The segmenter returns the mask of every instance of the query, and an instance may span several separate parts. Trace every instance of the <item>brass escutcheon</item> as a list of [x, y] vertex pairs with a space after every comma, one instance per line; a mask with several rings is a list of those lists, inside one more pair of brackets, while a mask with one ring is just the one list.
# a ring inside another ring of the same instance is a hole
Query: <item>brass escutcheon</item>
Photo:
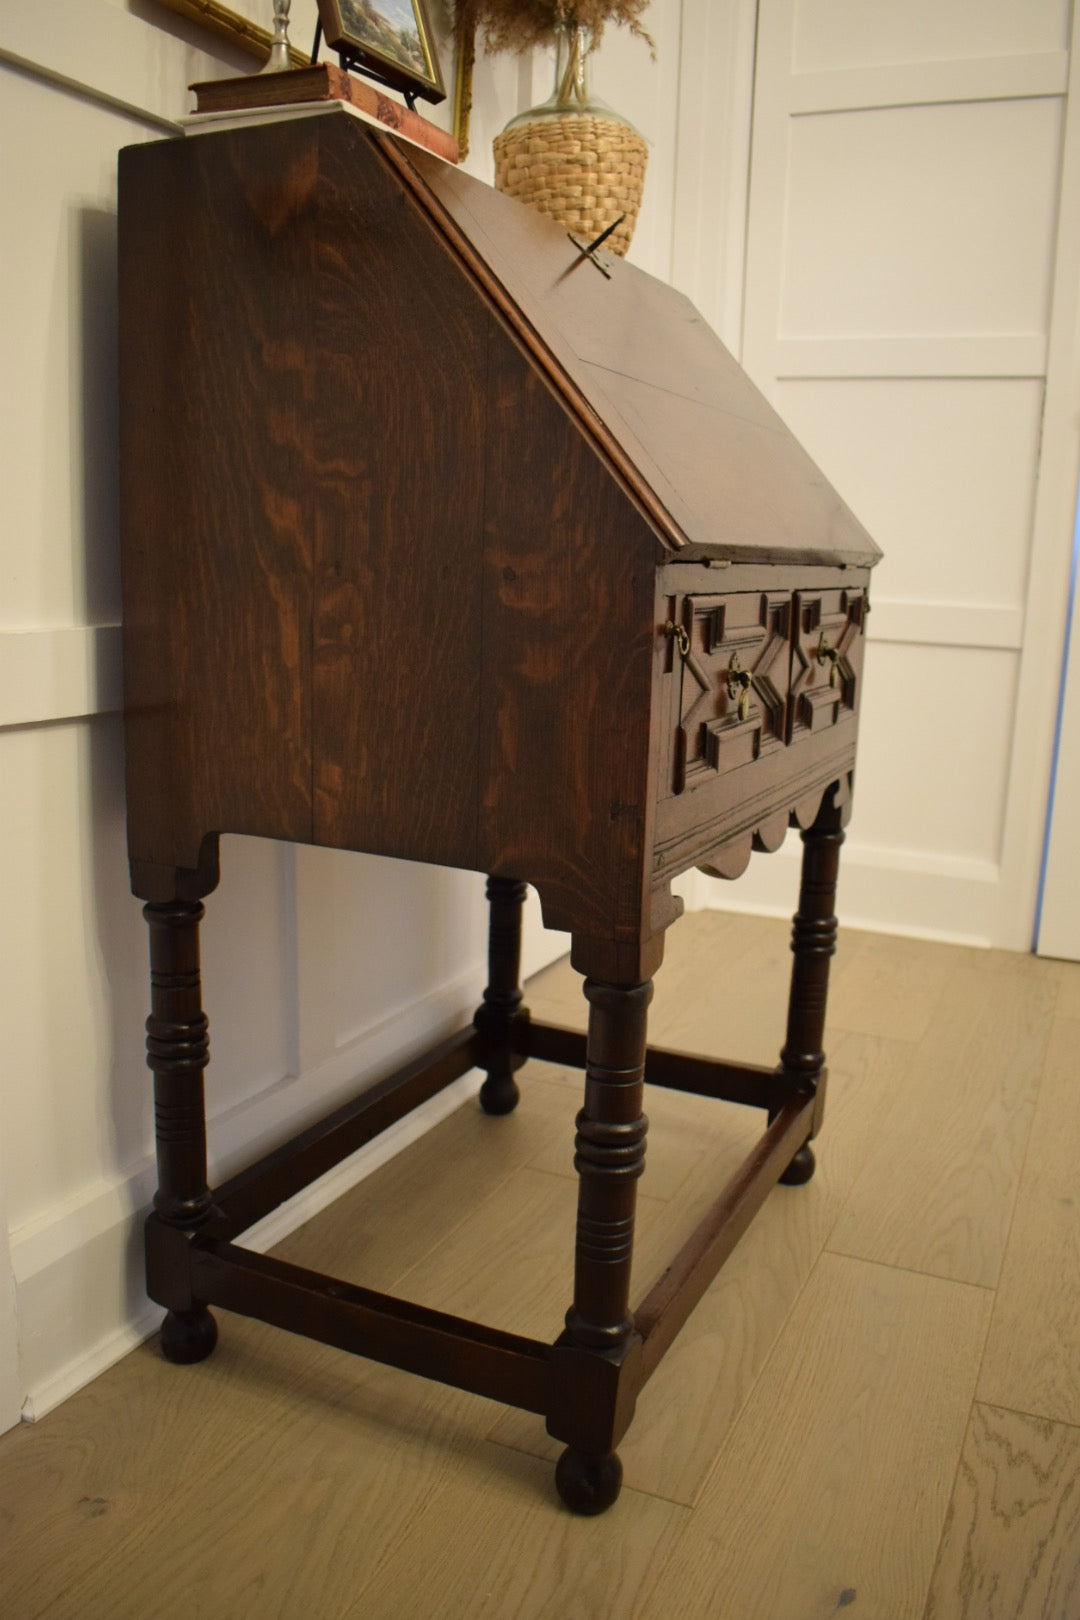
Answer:
[[822, 631], [816, 656], [819, 663], [830, 663], [829, 683], [830, 687], [835, 687], [837, 680], [837, 665], [840, 655], [839, 649], [830, 645], [824, 632]]
[[752, 680], [752, 674], [742, 668], [737, 649], [732, 655], [727, 674], [727, 690], [729, 699], [738, 703], [737, 711], [739, 722], [747, 720]]

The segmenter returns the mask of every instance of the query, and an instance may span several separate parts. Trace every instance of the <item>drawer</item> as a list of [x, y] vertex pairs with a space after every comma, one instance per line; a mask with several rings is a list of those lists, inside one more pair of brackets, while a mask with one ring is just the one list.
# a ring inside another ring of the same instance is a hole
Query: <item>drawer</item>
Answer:
[[861, 685], [866, 617], [868, 606], [865, 590], [838, 589], [812, 592], [795, 592], [793, 602], [794, 628], [787, 737], [790, 743], [834, 725], [857, 710]]
[[729, 595], [687, 595], [678, 606], [673, 626], [675, 706], [670, 747], [669, 792], [692, 791], [729, 772], [737, 770], [784, 746], [787, 736], [791, 670], [791, 627], [792, 599], [789, 593], [752, 592]]
[[868, 606], [864, 581], [851, 586], [828, 583], [824, 588], [683, 594], [666, 597], [668, 649], [660, 699], [664, 713], [654, 836], [654, 874], [671, 873], [697, 863], [731, 876], [749, 859], [750, 847], [777, 848], [797, 807], [802, 815], [815, 795], [849, 771], [854, 761]]

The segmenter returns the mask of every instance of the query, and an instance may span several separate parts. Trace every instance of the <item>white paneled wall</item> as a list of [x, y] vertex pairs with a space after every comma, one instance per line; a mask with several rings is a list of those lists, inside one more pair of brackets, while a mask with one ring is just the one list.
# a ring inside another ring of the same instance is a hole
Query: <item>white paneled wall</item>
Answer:
[[[847, 921], [1029, 949], [1063, 619], [1059, 606], [1036, 617], [1067, 560], [1068, 535], [1038, 516], [1039, 473], [1080, 399], [1075, 379], [1069, 399], [1050, 397], [1056, 313], [1074, 297], [1078, 258], [1061, 258], [1062, 168], [1069, 100], [1070, 8], [1065, 0], [936, 0], [900, 7], [876, 0], [760, 0], [743, 353], [749, 370], [885, 550], [873, 584], [855, 817], [842, 868], [841, 906]], [[715, 902], [786, 909], [798, 850], [790, 839], [780, 859], [756, 865], [744, 883]]]
[[[863, 761], [845, 893], [866, 921], [1027, 942], [999, 920], [1034, 903], [1024, 838], [1046, 805], [1038, 738], [1015, 722], [1054, 679], [1054, 514], [1039, 518], [1051, 415], [1075, 406], [1075, 382], [1055, 381], [1055, 325], [1068, 258], [1056, 215], [1069, 48], [1063, 3], [799, 1], [713, 0], [653, 0], [648, 15], [658, 60], [627, 33], [609, 30], [595, 73], [596, 91], [631, 116], [651, 142], [649, 182], [632, 258], [688, 292], [736, 354], [745, 345], [755, 372], [886, 549], [872, 624]], [[5, 906], [0, 973], [7, 1058], [0, 1083], [0, 1425], [45, 1409], [130, 1345], [157, 1317], [142, 1295], [139, 1220], [153, 1189], [149, 1075], [142, 1059], [147, 990], [145, 928], [126, 881], [119, 692], [115, 391], [115, 169], [119, 146], [177, 131], [191, 81], [246, 69], [245, 59], [144, 0], [42, 0], [0, 7], [0, 200], [5, 222], [0, 310], [0, 479], [3, 521], [0, 606], [0, 838]], [[482, 986], [485, 920], [482, 878], [229, 837], [204, 927], [204, 976], [213, 1058], [208, 1077], [212, 1167], [221, 1174], [334, 1104], [359, 1072], [376, 1076], [469, 1012]], [[479, 60], [469, 168], [490, 175], [490, 139], [514, 113], [548, 95], [549, 60]], [[795, 858], [786, 850], [729, 887], [690, 877], [688, 897], [791, 909]], [[752, 256], [744, 266], [752, 108], [755, 112]], [[293, 0], [294, 37], [306, 45], [314, 0]], [[553, 949], [532, 918], [526, 969]], [[235, 0], [248, 15], [269, 17], [270, 0]], [[323, 1196], [357, 1171], [343, 1166]]]

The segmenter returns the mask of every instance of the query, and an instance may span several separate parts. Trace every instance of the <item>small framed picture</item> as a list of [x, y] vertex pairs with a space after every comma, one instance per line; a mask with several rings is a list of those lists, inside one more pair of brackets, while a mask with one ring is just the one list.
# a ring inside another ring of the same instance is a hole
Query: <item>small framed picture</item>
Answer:
[[432, 102], [444, 101], [446, 93], [431, 30], [423, 0], [317, 0], [325, 43], [348, 63], [354, 63], [360, 71], [410, 95], [418, 95]]

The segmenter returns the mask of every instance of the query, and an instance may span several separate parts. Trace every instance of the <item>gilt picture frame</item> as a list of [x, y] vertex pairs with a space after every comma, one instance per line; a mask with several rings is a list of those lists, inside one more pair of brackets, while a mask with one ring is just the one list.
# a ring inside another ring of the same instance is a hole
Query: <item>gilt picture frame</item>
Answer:
[[419, 96], [433, 103], [445, 100], [446, 92], [432, 31], [423, 0], [317, 0], [326, 45], [363, 72], [407, 94]]

